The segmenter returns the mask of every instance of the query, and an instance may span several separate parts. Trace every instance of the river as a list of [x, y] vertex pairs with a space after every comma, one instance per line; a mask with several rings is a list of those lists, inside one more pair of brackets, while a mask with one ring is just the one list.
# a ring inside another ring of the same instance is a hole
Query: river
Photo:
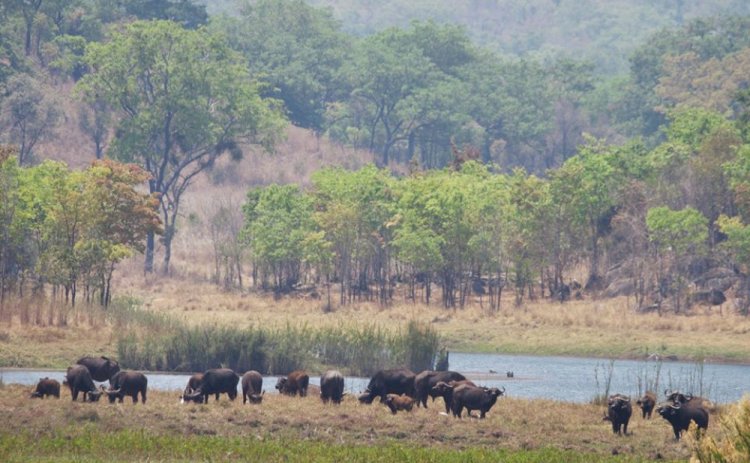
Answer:
[[[461, 372], [480, 385], [505, 387], [507, 396], [530, 398], [544, 398], [581, 403], [586, 402], [605, 391], [607, 379], [611, 379], [609, 391], [628, 394], [634, 397], [644, 390], [644, 385], [652, 386], [658, 377], [657, 391], [659, 396], [668, 388], [705, 396], [717, 403], [734, 402], [750, 391], [750, 365], [622, 360], [611, 361], [589, 358], [463, 353], [450, 353], [450, 369]], [[65, 372], [60, 370], [0, 369], [0, 377], [5, 384], [33, 385], [44, 375], [62, 382]], [[185, 387], [189, 374], [147, 372], [149, 387], [154, 389], [180, 391]], [[368, 378], [347, 377], [345, 381], [345, 390], [356, 395], [366, 387]], [[264, 377], [264, 387], [269, 393], [274, 391], [277, 376]], [[319, 377], [312, 376], [311, 384], [319, 384]], [[514, 373], [512, 378], [507, 377], [508, 372]]]

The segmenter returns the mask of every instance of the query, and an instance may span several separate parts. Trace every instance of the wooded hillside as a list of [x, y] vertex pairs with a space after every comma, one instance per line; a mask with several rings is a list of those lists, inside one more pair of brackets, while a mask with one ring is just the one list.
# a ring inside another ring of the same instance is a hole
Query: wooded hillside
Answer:
[[[87, 257], [77, 235], [64, 240], [43, 230], [60, 231], [49, 220], [61, 206], [38, 199], [28, 180], [51, 168], [44, 158], [65, 159], [77, 167], [99, 158], [139, 165], [150, 177], [144, 186], [156, 201], [162, 227], [139, 225], [135, 236], [145, 235], [146, 271], [170, 272], [173, 239], [190, 223], [203, 223], [213, 238], [214, 279], [228, 287], [253, 285], [285, 292], [309, 284], [337, 288], [341, 304], [361, 297], [389, 302], [395, 285], [405, 283], [414, 299], [429, 301], [435, 286], [445, 307], [462, 306], [469, 294], [487, 294], [493, 308], [504, 291], [513, 291], [516, 301], [541, 296], [569, 297], [571, 274], [585, 274], [584, 287], [605, 294], [633, 294], [640, 308], [663, 305], [680, 312], [711, 289], [729, 291], [746, 313], [750, 188], [750, 15], [745, 1], [652, 2], [470, 2], [450, 7], [444, 2], [383, 3], [262, 0], [209, 9], [191, 1], [34, 0], [4, 2], [0, 7], [0, 142], [7, 144], [2, 183], [3, 293], [23, 293], [25, 285], [59, 284], [67, 288], [82, 279], [107, 278], [84, 268]], [[303, 129], [315, 149], [294, 149], [295, 163], [269, 162], [273, 177], [239, 175], [241, 159], [295, 144], [283, 139]], [[243, 206], [226, 202], [213, 210], [185, 212], [185, 200], [197, 186], [228, 184], [247, 193]], [[64, 242], [52, 282], [48, 243]], [[87, 184], [85, 175], [57, 200], [67, 201]], [[61, 176], [77, 176], [56, 164]], [[347, 169], [317, 169], [334, 163]], [[376, 165], [362, 167], [370, 155]]]

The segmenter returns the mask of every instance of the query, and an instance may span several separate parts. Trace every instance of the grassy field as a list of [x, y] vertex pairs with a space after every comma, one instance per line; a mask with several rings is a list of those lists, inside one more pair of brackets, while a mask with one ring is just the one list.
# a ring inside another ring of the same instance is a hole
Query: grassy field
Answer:
[[[128, 399], [122, 404], [71, 402], [68, 391], [64, 390], [61, 399], [29, 399], [29, 387], [5, 386], [0, 395], [0, 415], [5, 423], [0, 432], [0, 461], [197, 461], [246, 461], [250, 459], [265, 461], [432, 461], [588, 462], [684, 461], [690, 454], [689, 443], [674, 441], [670, 426], [658, 416], [649, 421], [633, 416], [628, 436], [614, 436], [608, 423], [602, 421], [603, 407], [538, 400], [501, 398], [485, 419], [457, 419], [443, 415], [441, 398], [428, 408], [393, 415], [381, 404], [361, 405], [349, 396], [340, 406], [324, 405], [315, 397], [293, 398], [267, 394], [262, 405], [243, 405], [239, 399], [231, 403], [224, 395], [218, 403], [213, 400], [207, 405], [183, 405], [178, 403], [178, 392], [150, 392], [147, 403], [134, 405]], [[709, 435], [716, 435], [719, 431], [716, 426], [709, 428]]]

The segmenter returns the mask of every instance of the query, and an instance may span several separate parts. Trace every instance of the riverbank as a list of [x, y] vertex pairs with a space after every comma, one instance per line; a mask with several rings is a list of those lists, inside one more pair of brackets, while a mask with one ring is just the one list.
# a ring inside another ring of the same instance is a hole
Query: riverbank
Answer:
[[[441, 414], [442, 404], [437, 401], [428, 408], [394, 415], [382, 404], [361, 405], [351, 396], [339, 406], [323, 405], [317, 397], [295, 398], [266, 394], [261, 405], [243, 405], [240, 400], [229, 402], [224, 395], [218, 403], [212, 399], [208, 405], [180, 405], [174, 393], [149, 391], [147, 404], [132, 405], [128, 399], [122, 404], [71, 402], [66, 389], [60, 399], [29, 399], [28, 387], [5, 386], [0, 395], [0, 414], [7, 423], [0, 432], [0, 461], [142, 461], [146, 459], [161, 461], [246, 461], [257, 458], [261, 461], [500, 461], [533, 462], [566, 461], [574, 462], [597, 461], [637, 462], [654, 461], [683, 461], [690, 456], [689, 443], [675, 441], [668, 423], [659, 418], [644, 420], [634, 414], [627, 437], [614, 435], [608, 423], [602, 421], [603, 407], [542, 400], [525, 400], [511, 397], [499, 399], [485, 420], [452, 418]], [[709, 427], [708, 435], [717, 435], [719, 427]]]
[[[468, 352], [587, 357], [607, 359], [643, 359], [653, 356], [668, 360], [750, 364], [750, 318], [731, 313], [728, 308], [709, 310], [700, 306], [687, 315], [636, 313], [627, 298], [572, 301], [563, 304], [547, 301], [529, 301], [519, 308], [506, 300], [499, 311], [490, 313], [476, 301], [465, 309], [448, 310], [439, 306], [398, 302], [386, 307], [373, 303], [363, 302], [324, 310], [321, 300], [292, 295], [276, 298], [267, 294], [223, 292], [213, 284], [156, 278], [151, 284], [120, 282], [135, 313], [117, 319], [120, 306], [112, 306], [107, 313], [72, 317], [66, 326], [21, 324], [18, 316], [0, 323], [0, 367], [66, 368], [72, 360], [86, 353], [117, 356], [117, 341], [128, 324], [137, 323], [142, 334], [157, 328], [172, 333], [169, 322], [173, 321], [181, 326], [283, 329], [288, 326], [312, 329], [379, 327], [387, 331], [404, 331], [411, 320], [426, 325], [439, 334], [441, 346], [451, 351]], [[117, 322], [108, 322], [115, 315]]]

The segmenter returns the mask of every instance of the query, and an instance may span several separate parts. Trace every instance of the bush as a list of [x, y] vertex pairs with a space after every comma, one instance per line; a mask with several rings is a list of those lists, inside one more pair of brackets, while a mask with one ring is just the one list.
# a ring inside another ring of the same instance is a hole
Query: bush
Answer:
[[693, 447], [693, 456], [690, 462], [711, 463], [742, 463], [750, 461], [750, 396], [746, 396], [731, 408], [720, 421], [721, 432], [719, 438], [706, 437], [702, 439], [695, 437], [691, 433], [689, 438]]

